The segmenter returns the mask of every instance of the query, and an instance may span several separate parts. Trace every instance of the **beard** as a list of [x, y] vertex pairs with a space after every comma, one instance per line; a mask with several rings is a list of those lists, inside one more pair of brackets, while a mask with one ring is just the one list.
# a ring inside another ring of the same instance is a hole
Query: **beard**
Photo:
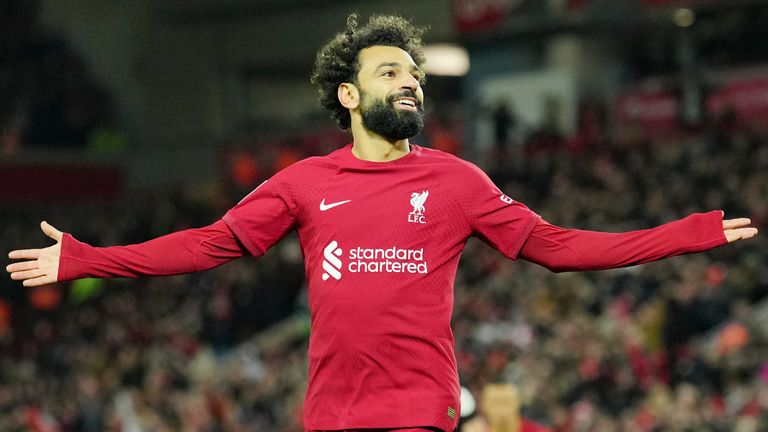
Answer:
[[403, 97], [411, 97], [416, 98], [416, 94], [410, 91], [406, 91], [395, 95], [391, 95], [385, 99], [373, 98], [361, 91], [361, 107], [362, 123], [364, 127], [391, 142], [409, 138], [415, 136], [424, 128], [424, 110], [422, 104], [418, 103], [416, 111], [403, 110], [394, 108], [394, 100]]

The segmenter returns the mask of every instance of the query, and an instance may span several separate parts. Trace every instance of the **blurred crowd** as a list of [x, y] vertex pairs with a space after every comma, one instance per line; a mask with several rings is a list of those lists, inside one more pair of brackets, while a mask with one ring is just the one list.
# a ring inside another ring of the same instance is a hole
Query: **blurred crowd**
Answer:
[[[477, 243], [470, 244], [456, 286], [455, 335], [462, 382], [479, 395], [487, 382], [513, 382], [519, 389], [524, 414], [551, 425], [554, 431], [755, 431], [768, 429], [768, 302], [768, 260], [764, 235], [753, 242], [623, 270], [554, 275], [534, 266], [507, 262]], [[539, 212], [547, 220], [561, 226], [610, 231], [621, 231], [649, 227], [698, 211], [723, 209], [728, 217], [749, 216], [764, 232], [768, 216], [765, 197], [768, 192], [768, 132], [763, 125], [743, 125], [732, 114], [726, 114], [705, 127], [678, 130], [668, 136], [653, 138], [631, 124], [608, 136], [600, 128], [583, 141], [584, 130], [567, 139], [552, 131], [529, 136], [529, 140], [492, 150], [485, 167], [506, 192]], [[516, 154], [525, 163], [509, 164], [508, 154]]]
[[[276, 425], [285, 423], [282, 407], [305, 379], [306, 348], [295, 350], [294, 342], [269, 335], [297, 321], [295, 344], [305, 344], [308, 328], [306, 316], [285, 320], [298, 309], [295, 302], [304, 284], [302, 257], [294, 236], [283, 241], [261, 260], [242, 259], [207, 273], [150, 279], [91, 279], [28, 290], [7, 278], [0, 279], [0, 431], [148, 431], [277, 430]], [[44, 216], [88, 243], [103, 245], [133, 243], [181, 229], [208, 224], [224, 213], [213, 198], [202, 203], [198, 193], [193, 199], [180, 192], [170, 196], [130, 198], [124, 203], [30, 207], [4, 210], [1, 243], [4, 250], [45, 243], [31, 222]]]
[[38, 0], [12, 0], [0, 2], [0, 111], [0, 154], [14, 154], [24, 147], [87, 148], [98, 151], [114, 152], [125, 146], [125, 139], [118, 129], [114, 104], [107, 92], [92, 74], [84, 60], [63, 36], [51, 31], [40, 23], [40, 5]]
[[[461, 142], [463, 124], [446, 113], [435, 113], [417, 143], [460, 154], [478, 163], [507, 194], [529, 206], [551, 223], [565, 227], [617, 232], [650, 227], [699, 211], [723, 209], [728, 217], [749, 216], [762, 233], [754, 240], [701, 254], [620, 270], [555, 275], [535, 265], [509, 261], [477, 239], [469, 242], [457, 272], [453, 324], [461, 383], [479, 400], [476, 412], [463, 413], [462, 432], [520, 432], [523, 422], [537, 422], [556, 432], [768, 431], [768, 163], [768, 126], [743, 123], [729, 112], [705, 124], [655, 136], [631, 123], [609, 129], [604, 105], [592, 102], [583, 106], [575, 134], [561, 134], [551, 116], [526, 134], [514, 133], [514, 115], [502, 106], [492, 112], [494, 143], [484, 147]], [[28, 290], [6, 277], [0, 278], [0, 431], [69, 432], [79, 431], [164, 432], [301, 431], [302, 404], [306, 381], [309, 322], [302, 255], [296, 237], [290, 236], [257, 261], [246, 257], [206, 273], [150, 279], [84, 280]], [[135, 243], [178, 230], [210, 224], [268, 175], [306, 156], [327, 153], [349, 140], [339, 131], [316, 131], [289, 139], [264, 142], [249, 136], [234, 138], [222, 153], [222, 181], [206, 189], [123, 197], [121, 201], [7, 206], [0, 208], [0, 249], [4, 251], [47, 244], [34, 222], [44, 219], [83, 241], [100, 246]], [[117, 152], [126, 142], [116, 125], [113, 103], [66, 40], [40, 27], [38, 1], [16, 0], [0, 4], [0, 154], [18, 153], [23, 146], [56, 146]], [[483, 399], [502, 383], [514, 389], [514, 402], [486, 405]]]
[[[509, 261], [478, 240], [469, 241], [457, 274], [453, 324], [461, 383], [480, 399], [477, 411], [466, 421], [484, 418], [482, 395], [486, 386], [505, 382], [516, 387], [522, 416], [559, 432], [768, 431], [768, 258], [764, 233], [758, 239], [709, 252], [631, 268], [600, 272], [553, 274], [535, 265]], [[302, 257], [296, 237], [290, 236], [259, 260], [241, 259], [206, 273], [140, 280], [87, 280], [29, 291], [4, 277], [0, 282], [0, 431], [301, 431], [301, 402], [306, 387], [308, 316]], [[493, 146], [474, 158], [508, 194], [527, 204], [550, 222], [565, 227], [610, 231], [622, 231], [649, 227], [699, 211], [723, 208], [728, 216], [748, 216], [765, 233], [768, 211], [768, 130], [726, 116], [704, 128], [679, 130], [662, 138], [653, 138], [630, 125], [611, 134], [598, 127], [577, 143], [549, 132], [545, 146], [534, 133], [528, 140]], [[27, 206], [2, 210], [2, 250], [46, 243], [33, 221], [43, 219], [93, 245], [132, 244], [175, 230], [205, 225], [220, 217], [245, 191], [231, 180], [208, 190], [180, 191], [171, 195], [128, 197], [116, 203]], [[518, 432], [511, 423], [498, 430]], [[301, 158], [301, 146], [290, 150]]]

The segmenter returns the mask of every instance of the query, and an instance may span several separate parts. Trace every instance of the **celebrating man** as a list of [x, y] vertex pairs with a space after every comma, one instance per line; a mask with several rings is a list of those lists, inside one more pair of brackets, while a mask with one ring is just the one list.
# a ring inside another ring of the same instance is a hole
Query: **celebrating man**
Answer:
[[309, 384], [305, 400], [304, 425], [311, 432], [366, 429], [415, 431], [430, 430], [453, 431], [458, 423], [459, 385], [450, 322], [453, 305], [453, 282], [460, 254], [469, 237], [478, 236], [512, 260], [520, 257], [556, 271], [595, 270], [638, 264], [681, 254], [698, 252], [757, 235], [748, 219], [723, 220], [721, 211], [697, 214], [652, 229], [615, 234], [559, 228], [542, 220], [536, 213], [499, 190], [478, 167], [451, 155], [408, 143], [422, 128], [424, 115], [422, 31], [398, 16], [374, 16], [365, 26], [358, 26], [354, 15], [347, 20], [347, 27], [318, 52], [312, 81], [319, 88], [321, 102], [343, 129], [350, 129], [354, 142], [323, 157], [313, 157], [294, 164], [268, 179], [210, 226], [173, 233], [141, 244], [100, 248], [87, 245], [43, 222], [42, 231], [57, 242], [48, 248], [12, 251], [9, 258], [21, 260], [6, 267], [12, 278], [29, 287], [85, 277], [131, 277], [178, 274], [209, 269], [246, 254], [261, 256], [290, 231], [297, 230], [305, 259], [311, 312], [309, 356]]

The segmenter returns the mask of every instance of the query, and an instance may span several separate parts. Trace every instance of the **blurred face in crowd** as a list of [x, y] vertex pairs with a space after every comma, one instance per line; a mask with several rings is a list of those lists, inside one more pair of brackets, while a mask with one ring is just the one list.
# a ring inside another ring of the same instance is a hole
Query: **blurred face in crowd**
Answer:
[[519, 431], [520, 426], [519, 407], [519, 400], [517, 391], [512, 385], [504, 383], [499, 384], [489, 384], [484, 387], [482, 398], [482, 408], [485, 418], [492, 430], [497, 431], [506, 431], [515, 432]]
[[397, 47], [385, 46], [372, 46], [362, 50], [358, 56], [359, 70], [357, 77], [357, 85], [360, 96], [359, 107], [364, 127], [390, 141], [396, 141], [412, 137], [419, 133], [424, 126], [423, 92], [421, 85], [424, 75], [407, 52]]

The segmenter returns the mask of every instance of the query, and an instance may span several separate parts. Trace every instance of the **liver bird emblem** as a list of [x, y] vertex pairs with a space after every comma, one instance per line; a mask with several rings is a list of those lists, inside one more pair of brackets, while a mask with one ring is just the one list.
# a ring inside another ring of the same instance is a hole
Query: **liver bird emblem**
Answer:
[[418, 214], [423, 214], [425, 210], [424, 204], [427, 199], [429, 195], [428, 190], [425, 190], [420, 193], [417, 192], [411, 193], [410, 203], [413, 207], [413, 213]]

